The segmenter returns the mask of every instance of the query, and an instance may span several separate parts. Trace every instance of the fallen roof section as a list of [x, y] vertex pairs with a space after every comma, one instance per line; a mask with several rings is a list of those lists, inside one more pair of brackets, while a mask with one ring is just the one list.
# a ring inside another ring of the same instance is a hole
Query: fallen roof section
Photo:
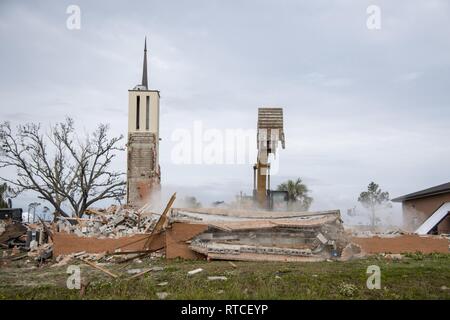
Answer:
[[414, 232], [417, 234], [422, 235], [426, 235], [449, 214], [450, 210], [450, 202], [446, 202], [440, 207]]
[[208, 222], [209, 225], [220, 229], [229, 231], [240, 230], [263, 229], [279, 227], [290, 227], [294, 228], [305, 227], [316, 227], [328, 223], [333, 222], [340, 217], [331, 215], [327, 216], [323, 216], [317, 216], [307, 217], [298, 220], [276, 219], [253, 220], [241, 221], [232, 221], [222, 222], [212, 221]]
[[[255, 214], [262, 212], [241, 211], [237, 218], [235, 210], [219, 211], [231, 215], [236, 217], [225, 216], [228, 220], [217, 214], [202, 214], [195, 212], [196, 219], [188, 220], [194, 214], [188, 209], [183, 209], [180, 214], [184, 217], [180, 220], [173, 220], [174, 223], [207, 225], [208, 229], [192, 238], [188, 247], [193, 251], [204, 256], [209, 259], [258, 261], [321, 261], [331, 258], [339, 258], [344, 247], [349, 244], [343, 228], [339, 210], [315, 213], [288, 213], [264, 212], [272, 218], [255, 217]], [[179, 219], [179, 216], [172, 217], [172, 219]]]
[[301, 218], [313, 216], [330, 215], [340, 216], [340, 210], [319, 211], [315, 212], [297, 211], [288, 212], [272, 211], [247, 210], [239, 209], [217, 208], [173, 208], [172, 210], [171, 217], [175, 219], [181, 219], [205, 221], [221, 220], [224, 221], [248, 220], [257, 219], [280, 219]]

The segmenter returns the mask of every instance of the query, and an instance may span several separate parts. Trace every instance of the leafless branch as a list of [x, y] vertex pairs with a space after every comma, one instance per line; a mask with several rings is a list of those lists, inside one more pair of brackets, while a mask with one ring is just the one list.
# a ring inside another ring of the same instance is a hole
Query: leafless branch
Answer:
[[41, 198], [46, 200], [54, 206], [56, 212], [65, 216], [70, 215], [63, 210], [63, 204], [67, 203], [75, 215], [81, 216], [86, 209], [96, 202], [105, 199], [121, 199], [125, 194], [125, 188], [124, 173], [120, 172], [110, 171], [110, 166], [118, 151], [123, 151], [124, 147], [117, 146], [124, 136], [108, 138], [109, 127], [103, 124], [99, 125], [97, 129], [82, 142], [78, 138], [75, 132], [73, 120], [68, 117], [65, 121], [51, 127], [49, 133], [43, 134], [39, 125], [31, 123], [18, 126], [15, 134], [8, 122], [0, 123], [0, 168], [12, 167], [17, 169], [17, 175], [15, 179], [0, 178], [11, 185], [15, 196], [25, 191], [36, 191]]

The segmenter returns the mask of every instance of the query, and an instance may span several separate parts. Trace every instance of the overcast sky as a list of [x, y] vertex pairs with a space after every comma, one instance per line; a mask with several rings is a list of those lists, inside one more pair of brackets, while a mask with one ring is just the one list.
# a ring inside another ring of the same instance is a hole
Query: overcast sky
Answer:
[[[192, 130], [194, 121], [200, 121], [205, 129], [255, 129], [258, 106], [279, 106], [284, 108], [286, 149], [279, 152], [280, 170], [272, 179], [272, 186], [288, 178], [302, 177], [310, 188], [314, 200], [313, 209], [347, 209], [356, 205], [358, 194], [373, 180], [394, 197], [450, 181], [450, 86], [450, 4], [447, 0], [363, 1], [196, 1], [0, 1], [0, 119], [18, 123], [37, 121], [47, 125], [72, 116], [81, 130], [91, 131], [98, 122], [111, 123], [113, 135], [126, 134], [128, 90], [140, 82], [141, 76], [144, 35], [148, 37], [149, 59], [149, 87], [161, 91], [161, 142], [160, 157], [163, 187], [197, 196], [206, 206], [213, 200], [229, 200], [240, 191], [250, 194], [252, 189], [252, 165], [177, 165], [171, 161], [171, 151], [175, 143], [170, 137], [176, 129]], [[81, 7], [81, 30], [68, 30], [66, 7], [72, 4]], [[368, 5], [377, 4], [381, 10], [381, 30], [369, 30], [366, 25]], [[125, 170], [126, 156], [124, 152], [116, 166]], [[23, 205], [33, 199], [24, 197], [18, 202]], [[13, 174], [2, 170], [1, 175]]]

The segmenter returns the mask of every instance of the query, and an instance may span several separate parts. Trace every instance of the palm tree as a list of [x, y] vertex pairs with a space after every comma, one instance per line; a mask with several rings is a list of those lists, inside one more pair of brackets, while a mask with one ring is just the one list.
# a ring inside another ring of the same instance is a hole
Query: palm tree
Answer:
[[299, 177], [297, 180], [289, 180], [285, 182], [278, 185], [277, 190], [280, 191], [287, 191], [288, 195], [288, 199], [289, 203], [294, 204], [295, 209], [305, 210], [306, 212], [309, 208], [313, 200], [313, 198], [308, 195], [309, 190]]

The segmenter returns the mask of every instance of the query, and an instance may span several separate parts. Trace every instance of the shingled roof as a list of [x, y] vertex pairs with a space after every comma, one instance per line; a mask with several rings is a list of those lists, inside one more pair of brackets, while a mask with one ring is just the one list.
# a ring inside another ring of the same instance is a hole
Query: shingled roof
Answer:
[[426, 189], [412, 193], [393, 199], [392, 200], [392, 201], [397, 202], [401, 202], [409, 200], [422, 198], [441, 194], [446, 193], [450, 193], [450, 182], [443, 184]]

